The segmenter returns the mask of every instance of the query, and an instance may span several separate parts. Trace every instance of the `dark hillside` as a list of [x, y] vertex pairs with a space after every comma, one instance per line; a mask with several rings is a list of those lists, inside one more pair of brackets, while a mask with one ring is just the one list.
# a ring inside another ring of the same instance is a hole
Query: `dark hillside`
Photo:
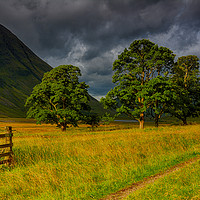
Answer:
[[13, 34], [7, 29], [4, 26], [0, 25], [0, 117], [6, 116], [13, 117], [21, 117], [25, 116], [24, 103], [27, 97], [31, 92], [33, 87], [40, 82], [42, 78], [44, 73], [52, 69], [53, 68], [46, 63], [37, 56], [24, 44]]

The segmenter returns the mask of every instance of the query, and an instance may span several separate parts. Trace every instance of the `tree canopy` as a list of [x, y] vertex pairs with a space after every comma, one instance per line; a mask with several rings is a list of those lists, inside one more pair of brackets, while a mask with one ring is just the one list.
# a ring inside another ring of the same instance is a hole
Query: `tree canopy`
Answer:
[[77, 127], [77, 122], [82, 119], [83, 115], [81, 111], [90, 109], [89, 105], [88, 107], [89, 95], [87, 89], [89, 86], [84, 83], [86, 82], [79, 82], [79, 76], [82, 76], [79, 68], [75, 66], [71, 65], [62, 65], [53, 69], [49, 72], [45, 73], [41, 83], [35, 86], [30, 97], [27, 98], [26, 105], [28, 108], [27, 117], [36, 119], [38, 123], [44, 122], [46, 123], [57, 124], [57, 126], [62, 128], [63, 131], [65, 131], [69, 124]]
[[148, 84], [146, 90], [146, 101], [149, 109], [147, 111], [148, 116], [149, 116], [154, 119], [155, 123], [155, 126], [158, 127], [158, 123], [163, 114], [167, 112], [169, 107], [170, 106], [172, 101], [174, 100], [176, 93], [174, 89], [172, 80], [168, 77], [163, 77], [159, 75], [155, 78], [151, 79]]
[[[129, 48], [124, 50], [118, 57], [113, 64], [113, 71], [115, 71], [113, 78], [113, 82], [117, 85], [109, 91], [105, 98], [102, 98], [101, 101], [106, 107], [111, 107], [116, 108], [118, 113], [125, 113], [130, 117], [139, 121], [140, 123], [140, 128], [144, 128], [144, 115], [147, 110], [150, 106], [149, 101], [149, 95], [148, 91], [149, 85], [149, 81], [155, 78], [160, 75], [167, 76], [171, 72], [174, 62], [174, 58], [175, 56], [171, 50], [165, 47], [160, 47], [152, 42], [143, 38], [142, 40], [137, 40], [132, 43]], [[157, 95], [154, 95], [155, 98], [150, 99], [155, 102], [157, 101]]]
[[176, 96], [172, 102], [170, 108], [169, 107], [169, 112], [174, 116], [181, 120], [185, 126], [187, 123], [187, 119], [188, 117], [192, 117], [199, 116], [200, 112], [200, 87], [199, 66], [199, 60], [197, 56], [193, 55], [187, 55], [189, 56], [185, 56], [179, 57], [173, 69], [173, 74], [172, 78], [174, 85], [175, 90], [176, 92]]

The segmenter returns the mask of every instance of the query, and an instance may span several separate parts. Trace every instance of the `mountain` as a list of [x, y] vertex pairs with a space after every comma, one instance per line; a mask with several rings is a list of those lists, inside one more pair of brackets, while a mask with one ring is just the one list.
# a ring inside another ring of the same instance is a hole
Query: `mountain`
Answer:
[[22, 42], [12, 33], [8, 29], [1, 25], [0, 26], [0, 117], [7, 117], [5, 116], [14, 117], [25, 117], [25, 111], [24, 104], [26, 99], [30, 94], [34, 86], [40, 82], [42, 78], [44, 73], [52, 69], [52, 67], [47, 64], [36, 55]]
[[[27, 98], [31, 93], [34, 86], [41, 82], [44, 73], [49, 71], [53, 68], [42, 60], [36, 55], [21, 41], [11, 32], [6, 28], [0, 24], [0, 117], [26, 117], [26, 111], [24, 107], [25, 102]], [[101, 104], [95, 99], [91, 96], [90, 105], [92, 108], [92, 112], [96, 112], [101, 114], [104, 112]]]

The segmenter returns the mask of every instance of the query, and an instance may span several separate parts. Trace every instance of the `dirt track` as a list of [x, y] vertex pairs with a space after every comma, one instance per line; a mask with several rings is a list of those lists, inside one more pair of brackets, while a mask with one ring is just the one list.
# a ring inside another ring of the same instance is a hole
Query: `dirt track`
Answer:
[[141, 181], [137, 182], [133, 184], [129, 187], [121, 190], [115, 193], [111, 194], [108, 196], [100, 200], [118, 200], [126, 198], [129, 195], [135, 191], [144, 187], [147, 185], [152, 183], [156, 181], [156, 180], [161, 178], [169, 174], [181, 169], [189, 164], [191, 164], [199, 160], [200, 160], [200, 157], [198, 156], [182, 163], [176, 165], [172, 167], [166, 171], [163, 172], [146, 178]]

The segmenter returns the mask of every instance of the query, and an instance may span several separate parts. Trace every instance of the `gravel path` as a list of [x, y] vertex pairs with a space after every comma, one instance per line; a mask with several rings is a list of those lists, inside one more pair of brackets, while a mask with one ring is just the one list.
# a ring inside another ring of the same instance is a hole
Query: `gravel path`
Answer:
[[200, 157], [198, 156], [182, 163], [176, 165], [172, 167], [166, 171], [160, 173], [146, 178], [141, 181], [137, 182], [133, 184], [129, 187], [121, 190], [115, 193], [111, 194], [108, 196], [100, 200], [118, 200], [126, 198], [129, 195], [135, 191], [144, 187], [149, 184], [155, 183], [154, 182], [158, 179], [159, 179], [167, 175], [183, 168], [184, 167], [197, 161], [200, 160]]

